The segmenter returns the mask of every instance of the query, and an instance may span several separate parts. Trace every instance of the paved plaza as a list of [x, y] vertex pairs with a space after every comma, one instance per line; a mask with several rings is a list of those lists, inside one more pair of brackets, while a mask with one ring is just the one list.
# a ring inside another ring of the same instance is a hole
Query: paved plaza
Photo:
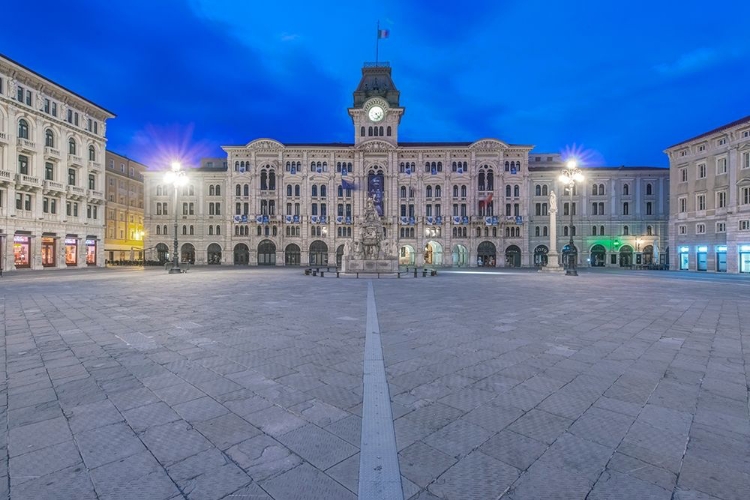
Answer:
[[[0, 498], [25, 499], [357, 499], [360, 469], [400, 488], [404, 499], [673, 499], [677, 500], [744, 499], [750, 498], [750, 428], [746, 366], [750, 360], [750, 281], [734, 276], [646, 272], [582, 271], [578, 278], [519, 271], [441, 272], [436, 278], [366, 279], [303, 276], [302, 269], [199, 268], [182, 275], [168, 275], [161, 269], [117, 269], [6, 274], [0, 281], [0, 308], [3, 320], [0, 416], [3, 427]], [[381, 386], [388, 389], [391, 404], [369, 397], [380, 389], [377, 374], [385, 368]], [[367, 468], [370, 464], [391, 459], [395, 467]], [[363, 371], [367, 343], [368, 371]]]

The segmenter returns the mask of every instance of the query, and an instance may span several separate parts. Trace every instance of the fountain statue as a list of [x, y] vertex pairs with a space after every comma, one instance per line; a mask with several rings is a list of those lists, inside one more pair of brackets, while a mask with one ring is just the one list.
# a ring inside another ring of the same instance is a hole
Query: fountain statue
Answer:
[[389, 272], [398, 272], [398, 258], [393, 252], [391, 242], [383, 238], [383, 225], [377, 213], [372, 197], [367, 197], [364, 219], [360, 225], [359, 240], [345, 243], [342, 261], [342, 269], [344, 273]]

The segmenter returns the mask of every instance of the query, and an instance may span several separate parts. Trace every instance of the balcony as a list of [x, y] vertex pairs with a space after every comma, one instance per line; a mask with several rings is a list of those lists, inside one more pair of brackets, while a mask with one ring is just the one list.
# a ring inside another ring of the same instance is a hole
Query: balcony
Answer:
[[8, 134], [4, 132], [0, 132], [0, 143], [3, 143], [8, 144], [9, 142]]
[[91, 170], [101, 170], [102, 166], [102, 164], [101, 163], [89, 160], [88, 163], [88, 168]]
[[16, 185], [17, 189], [26, 191], [30, 191], [39, 188], [41, 184], [38, 178], [23, 174], [18, 173], [20, 174], [16, 174]]
[[43, 180], [43, 190], [44, 194], [53, 193], [58, 193], [62, 194], [66, 193], [65, 186], [61, 183], [49, 180]]
[[88, 191], [88, 197], [91, 201], [95, 203], [100, 204], [104, 202], [104, 193], [101, 191], [90, 189]]
[[59, 159], [61, 158], [61, 154], [59, 150], [52, 147], [45, 146], [45, 152], [44, 154], [45, 158], [54, 158]]
[[74, 165], [83, 166], [83, 162], [82, 157], [76, 155], [68, 154], [68, 163]]
[[34, 152], [36, 149], [36, 143], [27, 139], [19, 138], [17, 140], [17, 148], [21, 150], [29, 152]]
[[14, 179], [12, 173], [8, 171], [2, 170], [0, 170], [0, 184], [8, 184], [14, 181]]
[[85, 197], [85, 191], [83, 188], [71, 185], [67, 185], [67, 192], [68, 196], [74, 199], [81, 199]]

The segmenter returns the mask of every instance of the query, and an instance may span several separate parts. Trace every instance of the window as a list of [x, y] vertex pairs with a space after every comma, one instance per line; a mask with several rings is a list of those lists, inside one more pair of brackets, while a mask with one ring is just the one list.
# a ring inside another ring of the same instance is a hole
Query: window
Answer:
[[706, 210], [706, 198], [705, 194], [699, 194], [697, 195], [696, 196], [696, 210], [702, 211]]
[[699, 163], [697, 166], [697, 178], [700, 179], [706, 178], [707, 172], [706, 164], [704, 163]]
[[701, 223], [697, 224], [696, 225], [696, 234], [705, 234], [706, 230], [706, 228], [705, 224]]
[[682, 225], [678, 226], [678, 233], [681, 235], [686, 235], [687, 233], [687, 226], [685, 225]]
[[54, 148], [54, 136], [53, 132], [49, 129], [48, 128], [45, 132], [45, 146], [47, 147]]
[[623, 226], [623, 235], [629, 235], [629, 226], [625, 225], [627, 226]]
[[746, 169], [750, 168], [750, 152], [743, 152], [741, 158], [741, 169]]
[[624, 202], [623, 205], [623, 215], [629, 215], [629, 204], [628, 202]]
[[728, 194], [724, 191], [720, 191], [716, 193], [716, 208], [726, 208], [726, 194]]
[[628, 194], [629, 196], [629, 186], [628, 184], [624, 184], [623, 187], [623, 195], [627, 196]]
[[71, 155], [76, 155], [76, 143], [74, 139], [70, 137], [69, 142], [69, 149], [68, 153]]
[[23, 155], [19, 155], [18, 158], [18, 170], [20, 174], [25, 175], [29, 175], [29, 172], [28, 157]]
[[68, 185], [75, 186], [76, 184], [76, 169], [72, 168], [68, 168]]
[[717, 222], [715, 226], [715, 232], [718, 233], [725, 233], [726, 231], [726, 223], [722, 222]]
[[688, 181], [687, 168], [680, 168], [680, 182], [686, 182]]
[[54, 166], [51, 162], [46, 162], [45, 165], [45, 180], [54, 180]]
[[686, 197], [682, 197], [678, 199], [678, 203], [679, 213], [686, 213], [687, 211], [687, 199]]
[[750, 230], [750, 220], [740, 220], [739, 223], [739, 230], [742, 231], [746, 231]]
[[18, 123], [18, 137], [22, 139], [29, 139], [29, 128], [28, 123], [25, 119], [21, 119]]
[[88, 179], [88, 187], [90, 190], [94, 190], [96, 188], [95, 185], [95, 175], [93, 174], [89, 174]]
[[93, 161], [92, 162], [96, 160], [96, 154], [95, 149], [93, 145], [90, 145], [88, 149], [89, 157], [89, 161]]
[[647, 183], [646, 186], [646, 195], [652, 195], [652, 185], [651, 183]]
[[717, 159], [716, 171], [717, 175], [722, 175], [727, 173], [727, 159], [726, 157], [722, 157]]
[[717, 144], [718, 146], [725, 145], [726, 143], [726, 138], [722, 138], [717, 140]]
[[646, 232], [647, 236], [652, 236], [653, 234], [653, 230], [652, 226], [647, 226]]
[[646, 215], [652, 215], [652, 202], [646, 202]]

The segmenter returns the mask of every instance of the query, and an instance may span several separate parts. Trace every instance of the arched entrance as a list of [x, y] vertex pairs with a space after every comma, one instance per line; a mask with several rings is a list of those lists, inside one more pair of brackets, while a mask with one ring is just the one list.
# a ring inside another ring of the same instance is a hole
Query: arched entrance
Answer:
[[477, 265], [484, 267], [496, 267], [496, 247], [491, 241], [485, 241], [480, 243], [477, 249]]
[[547, 266], [548, 262], [548, 254], [549, 250], [547, 246], [543, 245], [538, 245], [534, 251], [534, 265], [537, 267], [543, 267]]
[[400, 248], [399, 255], [399, 265], [406, 266], [415, 266], [415, 252], [414, 248], [410, 245], [404, 245]]
[[653, 265], [654, 261], [654, 248], [652, 245], [648, 245], [643, 248], [643, 264], [647, 266]]
[[577, 265], [578, 248], [574, 245], [572, 248], [572, 252], [569, 244], [566, 244], [562, 249], [562, 259], [563, 269], [567, 269], [569, 265], [569, 259], [574, 258]]
[[285, 266], [299, 266], [301, 262], [301, 250], [299, 246], [293, 243], [286, 246], [285, 252]]
[[452, 255], [453, 261], [453, 267], [466, 267], [468, 264], [468, 252], [465, 246], [458, 244], [454, 246]]
[[248, 246], [243, 243], [239, 243], [234, 248], [234, 265], [248, 265], [249, 261], [249, 250]]
[[220, 265], [222, 257], [222, 250], [219, 244], [213, 243], [208, 246], [207, 251], [207, 263], [210, 265]]
[[590, 253], [590, 263], [591, 267], [604, 267], [606, 263], [606, 250], [604, 246], [597, 244], [592, 247]]
[[342, 263], [344, 251], [344, 245], [339, 245], [336, 251], [336, 265], [339, 269], [342, 265]]
[[425, 245], [424, 254], [424, 261], [425, 265], [440, 266], [442, 265], [442, 246], [438, 243], [434, 241], [430, 241]]
[[270, 240], [264, 240], [259, 243], [257, 253], [258, 265], [268, 265], [272, 266], [276, 264], [276, 245]]
[[311, 266], [316, 266], [327, 265], [328, 261], [328, 249], [326, 243], [317, 239], [316, 241], [312, 242], [309, 249], [309, 262]]
[[161, 265], [165, 263], [169, 260], [169, 249], [167, 245], [163, 243], [158, 243], [155, 248], [157, 259]]
[[181, 248], [181, 262], [185, 263], [194, 264], [195, 262], [195, 250], [194, 246], [190, 243], [184, 243]]
[[632, 247], [628, 245], [625, 245], [620, 248], [620, 267], [631, 267], [633, 263], [633, 251]]
[[506, 267], [521, 267], [521, 251], [519, 247], [515, 245], [511, 245], [505, 249], [505, 257]]

